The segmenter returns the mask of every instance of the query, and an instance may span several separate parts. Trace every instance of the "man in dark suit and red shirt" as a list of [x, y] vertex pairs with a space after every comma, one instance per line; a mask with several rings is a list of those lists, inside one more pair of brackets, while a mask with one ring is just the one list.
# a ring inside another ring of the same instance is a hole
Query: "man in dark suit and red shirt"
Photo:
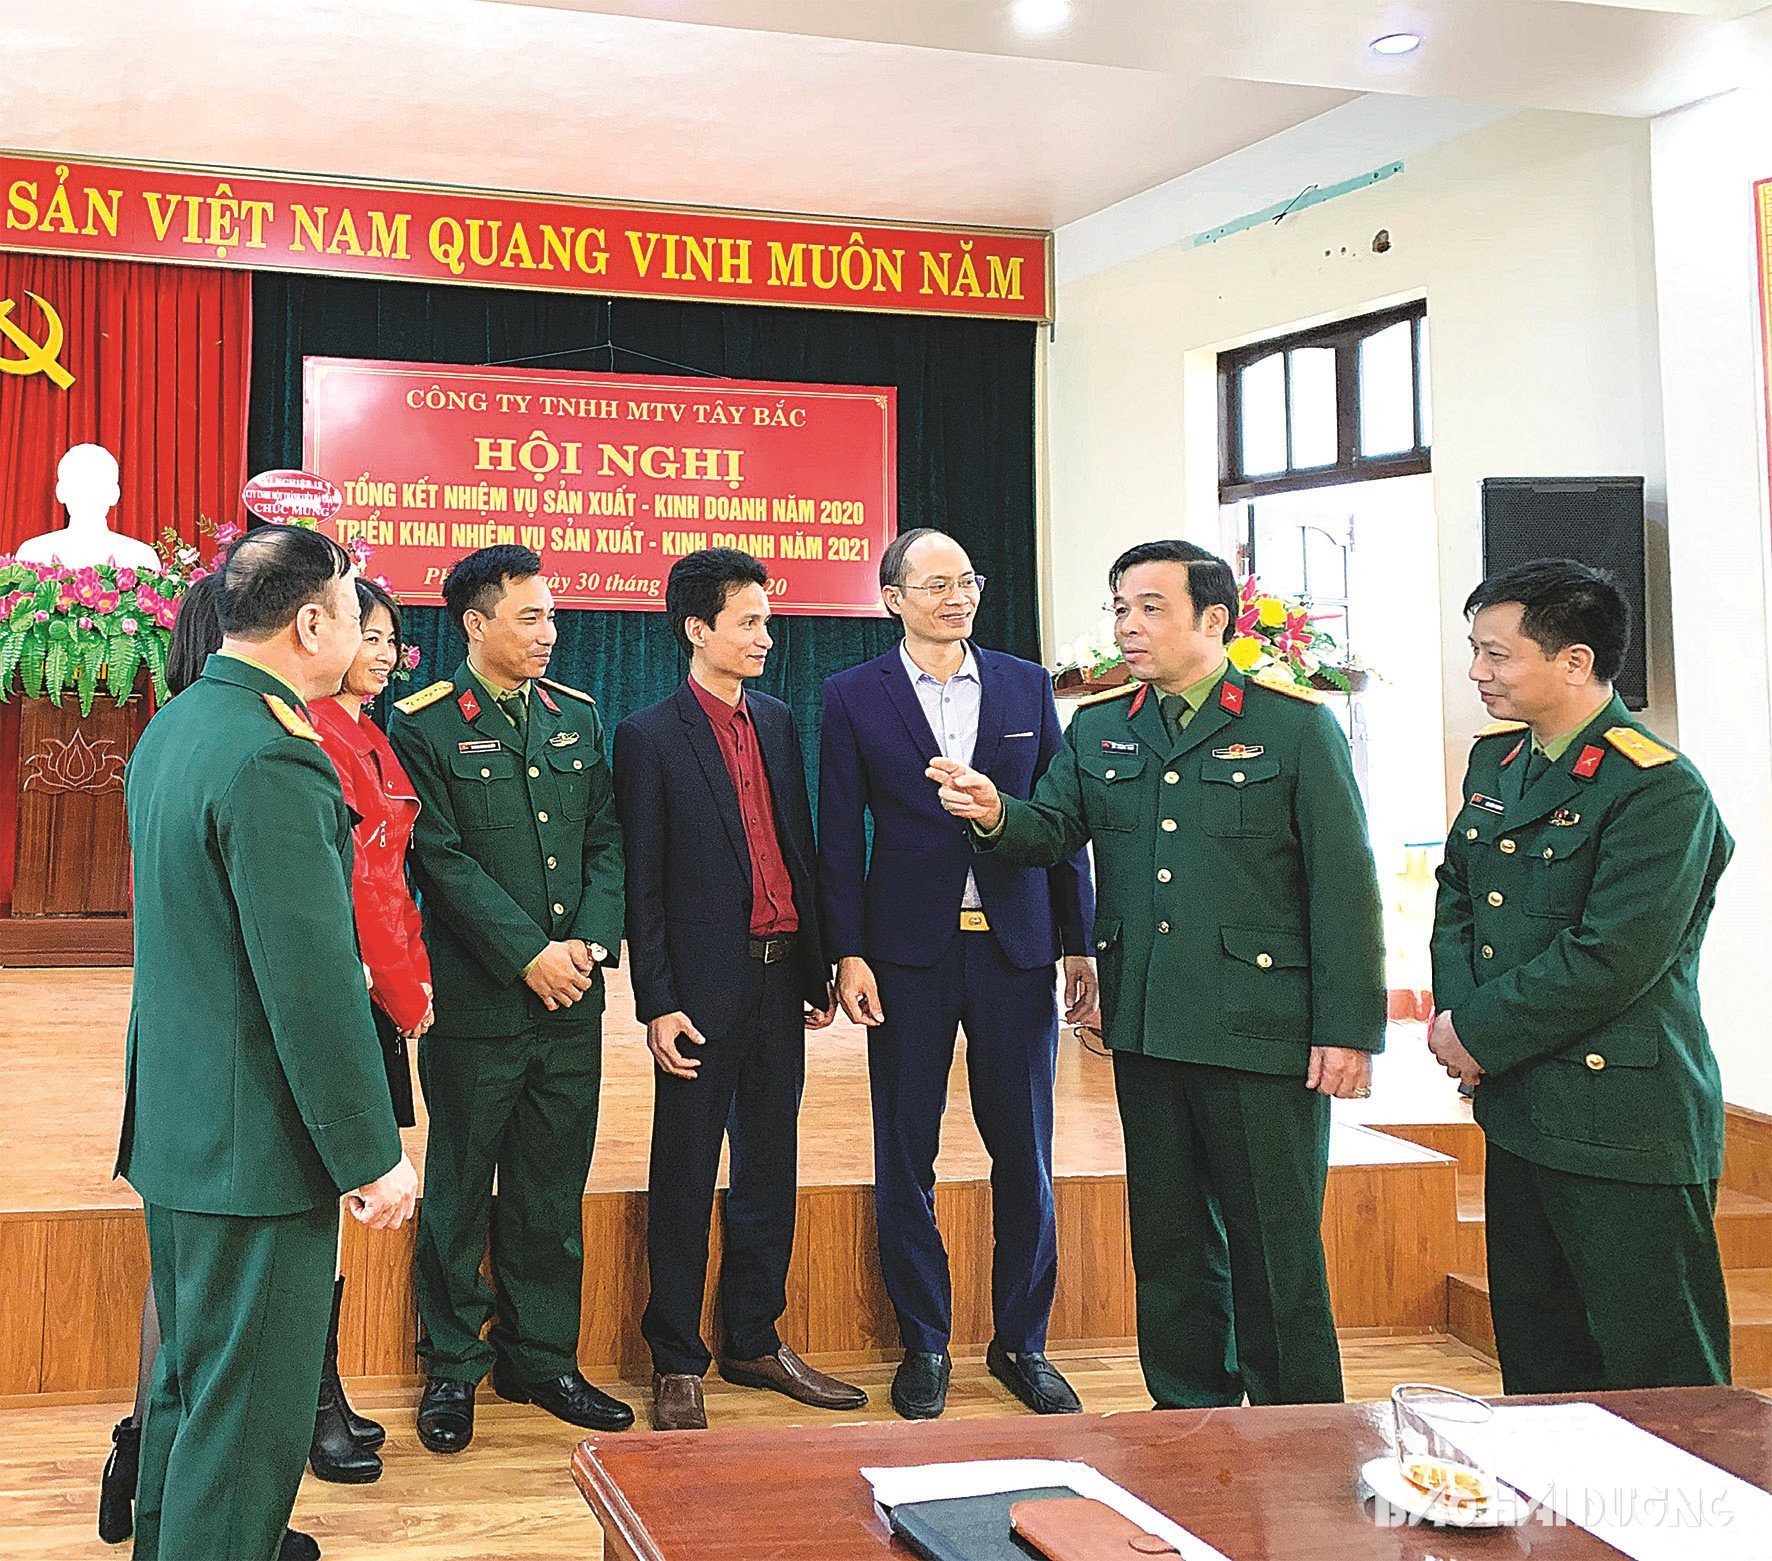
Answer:
[[[994, 1240], [992, 1374], [1040, 1413], [1077, 1413], [1080, 1401], [1043, 1353], [1058, 1264], [1051, 1171], [1057, 1027], [1054, 965], [1063, 955], [1068, 1022], [1096, 1010], [1096, 976], [1088, 955], [1094, 891], [1084, 852], [1050, 870], [1013, 867], [971, 849], [965, 828], [943, 811], [925, 779], [928, 760], [945, 755], [987, 772], [1008, 793], [1025, 798], [1063, 743], [1049, 677], [1038, 665], [968, 644], [983, 585], [963, 547], [939, 531], [904, 532], [881, 556], [882, 600], [904, 627], [902, 644], [825, 682], [820, 791], [820, 880], [828, 953], [838, 960], [838, 994], [849, 1017], [869, 1028], [877, 1222], [883, 1274], [907, 1352], [891, 1387], [893, 1404], [906, 1419], [933, 1418], [946, 1408], [952, 1304], [947, 1255], [934, 1218], [934, 1166], [957, 1030], [965, 1025], [972, 1112], [992, 1161]], [[865, 814], [874, 817], [871, 861], [866, 847]]]
[[726, 1381], [773, 1390], [813, 1407], [844, 1411], [866, 1405], [865, 1392], [811, 1369], [779, 1339], [775, 1324], [784, 1310], [797, 1200], [797, 1121], [804, 1076], [804, 1029], [827, 1026], [835, 1013], [817, 909], [813, 832], [799, 736], [787, 706], [744, 685], [762, 672], [771, 644], [766, 570], [746, 552], [716, 547], [685, 556], [669, 572], [665, 602], [676, 636], [690, 654], [690, 676], [676, 694], [622, 722], [615, 734], [615, 785], [627, 856], [627, 933], [636, 1007], [657, 1065], [649, 1186], [648, 1247], [651, 1292], [641, 1325], [654, 1361], [652, 1424], [657, 1429], [703, 1429], [707, 1423], [701, 1381], [712, 1359], [700, 1331], [710, 1220], [723, 1137], [732, 1144], [719, 1289], [725, 1336], [718, 1369]]

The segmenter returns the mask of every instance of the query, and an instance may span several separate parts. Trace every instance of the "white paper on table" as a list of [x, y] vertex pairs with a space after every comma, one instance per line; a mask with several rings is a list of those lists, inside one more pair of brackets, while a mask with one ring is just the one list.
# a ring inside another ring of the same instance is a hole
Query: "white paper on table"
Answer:
[[1188, 1561], [1228, 1561], [1224, 1555], [1087, 1464], [1079, 1461], [1012, 1459], [905, 1466], [867, 1467], [859, 1471], [871, 1484], [875, 1501], [883, 1510], [905, 1503], [1008, 1493], [1016, 1490], [1047, 1487], [1068, 1487], [1080, 1495], [1100, 1501], [1150, 1533], [1169, 1542]]
[[1451, 1439], [1467, 1456], [1532, 1499], [1636, 1561], [1763, 1561], [1772, 1550], [1772, 1495], [1593, 1403], [1502, 1406], [1482, 1425], [1459, 1425]]

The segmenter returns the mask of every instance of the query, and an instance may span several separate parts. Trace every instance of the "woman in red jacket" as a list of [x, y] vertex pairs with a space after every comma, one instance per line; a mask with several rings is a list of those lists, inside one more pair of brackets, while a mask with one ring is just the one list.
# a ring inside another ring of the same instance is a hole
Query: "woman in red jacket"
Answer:
[[[338, 695], [310, 702], [309, 715], [337, 772], [346, 802], [354, 814], [352, 898], [359, 944], [397, 1121], [404, 1127], [415, 1123], [409, 1043], [425, 1033], [432, 1021], [430, 964], [420, 933], [421, 919], [406, 876], [406, 853], [419, 806], [414, 789], [382, 730], [365, 714], [364, 705], [384, 693], [403, 652], [400, 606], [383, 587], [359, 577], [356, 583], [363, 628], [362, 645]], [[380, 1426], [354, 1413], [346, 1400], [337, 1367], [337, 1314], [342, 1292], [341, 1277], [324, 1365], [310, 1462], [319, 1477], [353, 1484], [379, 1475]]]

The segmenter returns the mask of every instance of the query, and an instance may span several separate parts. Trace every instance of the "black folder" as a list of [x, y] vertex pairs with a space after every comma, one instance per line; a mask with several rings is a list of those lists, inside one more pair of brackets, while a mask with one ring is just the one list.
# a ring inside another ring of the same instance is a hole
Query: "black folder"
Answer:
[[994, 1494], [904, 1503], [892, 1507], [888, 1514], [891, 1530], [916, 1554], [930, 1561], [1029, 1561], [1033, 1553], [1013, 1536], [1010, 1521], [1010, 1507], [1021, 1501], [1075, 1497], [1078, 1493], [1068, 1487], [1043, 1487]]

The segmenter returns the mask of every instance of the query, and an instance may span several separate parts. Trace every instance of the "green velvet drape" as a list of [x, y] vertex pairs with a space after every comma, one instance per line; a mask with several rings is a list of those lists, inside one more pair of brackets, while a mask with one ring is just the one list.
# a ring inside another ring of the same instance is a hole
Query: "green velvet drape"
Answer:
[[[302, 464], [302, 358], [313, 355], [477, 365], [525, 360], [537, 368], [652, 373], [695, 371], [758, 380], [889, 385], [898, 388], [899, 529], [934, 526], [959, 538], [989, 582], [978, 617], [978, 643], [1039, 660], [1035, 543], [1034, 404], [1035, 327], [1014, 323], [650, 301], [261, 273], [255, 276], [249, 459], [252, 471]], [[562, 611], [552, 676], [594, 694], [609, 732], [626, 715], [671, 693], [688, 670], [662, 612]], [[773, 626], [777, 644], [760, 687], [788, 701], [802, 726], [815, 787], [820, 688], [824, 676], [886, 650], [898, 637], [892, 620], [782, 617]], [[450, 675], [462, 654], [462, 639], [437, 608], [407, 613], [408, 636], [423, 650], [420, 682]]]

